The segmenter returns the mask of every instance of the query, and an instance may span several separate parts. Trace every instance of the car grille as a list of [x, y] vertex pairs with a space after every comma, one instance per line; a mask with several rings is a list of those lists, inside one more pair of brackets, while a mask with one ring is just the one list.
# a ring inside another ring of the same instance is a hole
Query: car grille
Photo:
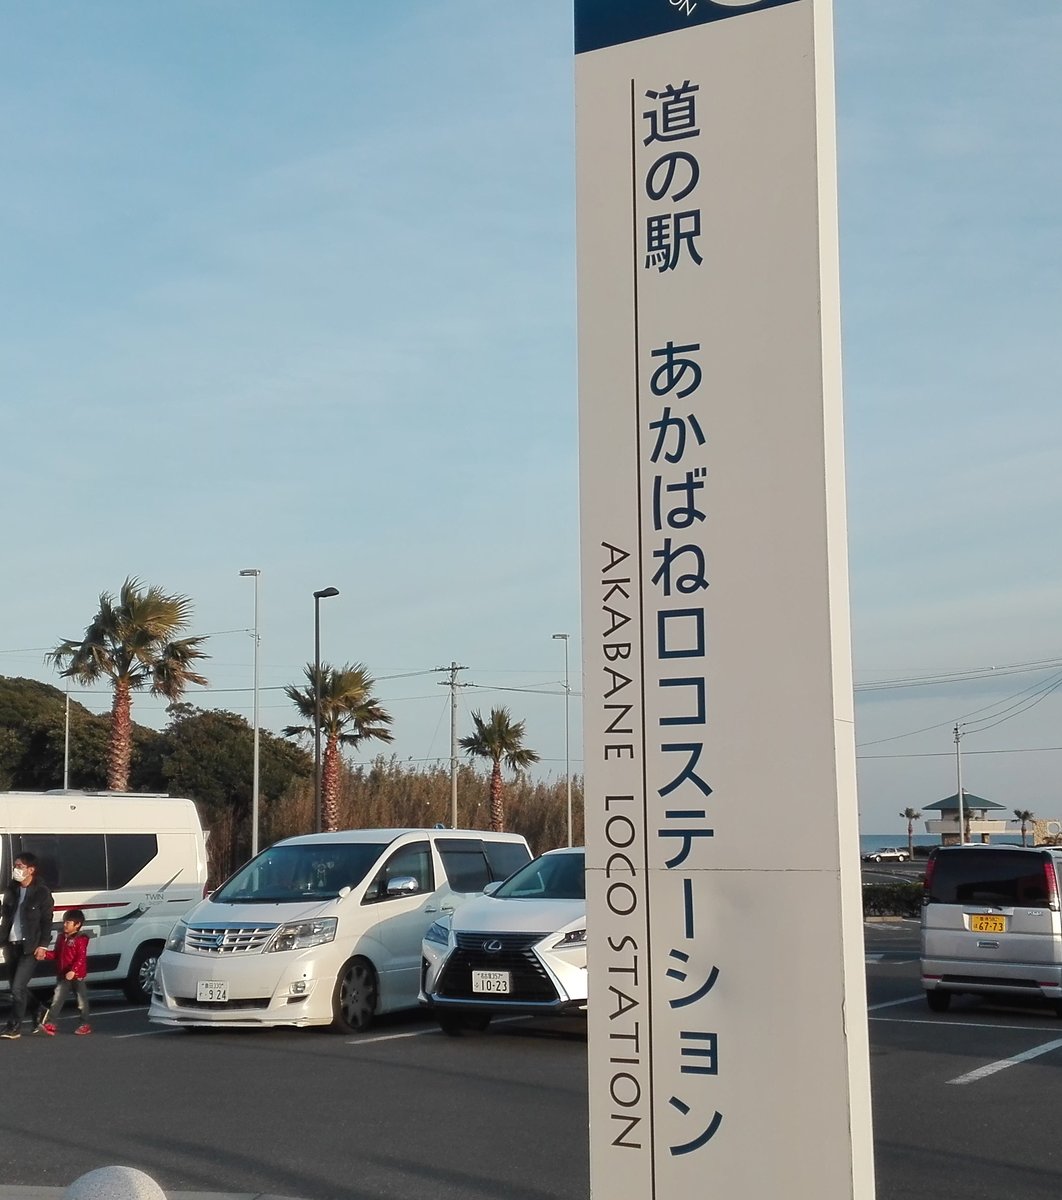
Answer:
[[[445, 966], [437, 986], [438, 995], [446, 998], [489, 1000], [500, 1002], [550, 1002], [559, 999], [556, 990], [541, 962], [531, 948], [549, 934], [544, 933], [485, 933], [459, 933], [455, 935], [456, 948]], [[511, 990], [508, 994], [487, 996], [472, 990], [472, 970], [505, 970], [511, 973]], [[501, 943], [501, 950], [489, 952], [484, 949], [484, 943]]]
[[251, 953], [261, 952], [278, 926], [274, 925], [246, 927], [189, 927], [186, 935], [185, 946], [187, 950], [203, 953], [230, 954]]
[[199, 1002], [192, 998], [184, 998], [174, 997], [174, 1004], [181, 1009], [207, 1012], [245, 1010], [259, 1010], [268, 1008], [270, 1003], [270, 997], [260, 998], [237, 999], [221, 1002]]

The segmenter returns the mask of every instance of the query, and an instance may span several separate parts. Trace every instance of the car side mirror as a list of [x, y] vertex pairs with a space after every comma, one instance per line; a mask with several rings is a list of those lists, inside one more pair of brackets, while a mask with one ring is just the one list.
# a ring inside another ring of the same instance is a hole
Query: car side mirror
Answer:
[[483, 895], [492, 895], [500, 886], [502, 881], [492, 881], [486, 884], [483, 890]]
[[420, 891], [419, 882], [413, 876], [397, 876], [388, 879], [386, 889], [386, 895], [393, 896], [412, 895]]

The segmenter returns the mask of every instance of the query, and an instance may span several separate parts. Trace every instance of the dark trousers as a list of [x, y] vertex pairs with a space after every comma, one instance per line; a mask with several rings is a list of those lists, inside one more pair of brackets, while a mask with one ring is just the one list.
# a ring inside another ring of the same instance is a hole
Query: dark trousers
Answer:
[[8, 942], [6, 948], [6, 957], [9, 974], [11, 994], [11, 1008], [9, 1024], [15, 1028], [20, 1028], [29, 1006], [36, 1020], [40, 1017], [42, 1006], [36, 995], [29, 991], [29, 984], [37, 964], [33, 954], [22, 942]]
[[49, 1005], [44, 1014], [40, 1018], [40, 1022], [54, 1021], [59, 1015], [70, 991], [74, 991], [83, 1025], [88, 1023], [90, 1014], [86, 983], [84, 979], [69, 980], [64, 977], [58, 981]]

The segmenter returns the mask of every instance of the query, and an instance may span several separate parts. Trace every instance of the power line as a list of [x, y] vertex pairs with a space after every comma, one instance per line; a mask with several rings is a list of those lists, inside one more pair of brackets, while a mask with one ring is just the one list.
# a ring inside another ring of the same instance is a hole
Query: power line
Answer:
[[1055, 658], [1021, 663], [982, 667], [965, 670], [893, 678], [854, 685], [854, 691], [863, 692], [899, 689], [971, 681], [998, 676], [1048, 670], [1062, 666], [1062, 659]]
[[982, 720], [992, 722], [987, 725], [977, 721], [973, 724], [981, 724], [980, 728], [966, 731], [974, 733], [984, 732], [1018, 716], [1023, 714], [1039, 704], [1044, 699], [1062, 685], [1062, 675], [1058, 675], [1050, 684], [1043, 687], [1039, 695], [1035, 695], [1006, 709], [1001, 713], [995, 714], [999, 719], [986, 718]]
[[[963, 750], [963, 757], [973, 755], [1018, 754], [1053, 752], [1062, 751], [1062, 746], [1044, 747], [1010, 748], [986, 750]], [[936, 752], [917, 752], [890, 754], [856, 755], [857, 759], [898, 759], [909, 758], [942, 757], [953, 758], [954, 754], [950, 751], [938, 751]]]
[[[960, 723], [966, 724], [969, 718], [996, 708], [1020, 697], [1031, 691], [1035, 691], [1045, 686], [1042, 682], [1028, 686], [1001, 700], [994, 701], [970, 712], [962, 715], [959, 719]], [[954, 720], [948, 720], [915, 730], [870, 741], [857, 743], [857, 748], [882, 744], [953, 725]], [[988, 721], [993, 718], [983, 718]], [[1062, 676], [1057, 677], [1062, 681]]]

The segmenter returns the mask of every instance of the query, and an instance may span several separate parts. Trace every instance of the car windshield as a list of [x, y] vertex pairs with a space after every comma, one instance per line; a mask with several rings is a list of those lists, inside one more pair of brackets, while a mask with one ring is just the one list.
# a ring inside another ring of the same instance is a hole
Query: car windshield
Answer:
[[350, 843], [330, 842], [314, 844], [282, 844], [269, 848], [239, 870], [209, 897], [215, 903], [273, 903], [312, 899], [334, 899], [344, 887], [352, 888], [362, 881], [377, 862], [388, 843]]
[[495, 898], [510, 899], [532, 899], [585, 900], [585, 855], [580, 851], [545, 855], [533, 861], [506, 880], [493, 894]]

